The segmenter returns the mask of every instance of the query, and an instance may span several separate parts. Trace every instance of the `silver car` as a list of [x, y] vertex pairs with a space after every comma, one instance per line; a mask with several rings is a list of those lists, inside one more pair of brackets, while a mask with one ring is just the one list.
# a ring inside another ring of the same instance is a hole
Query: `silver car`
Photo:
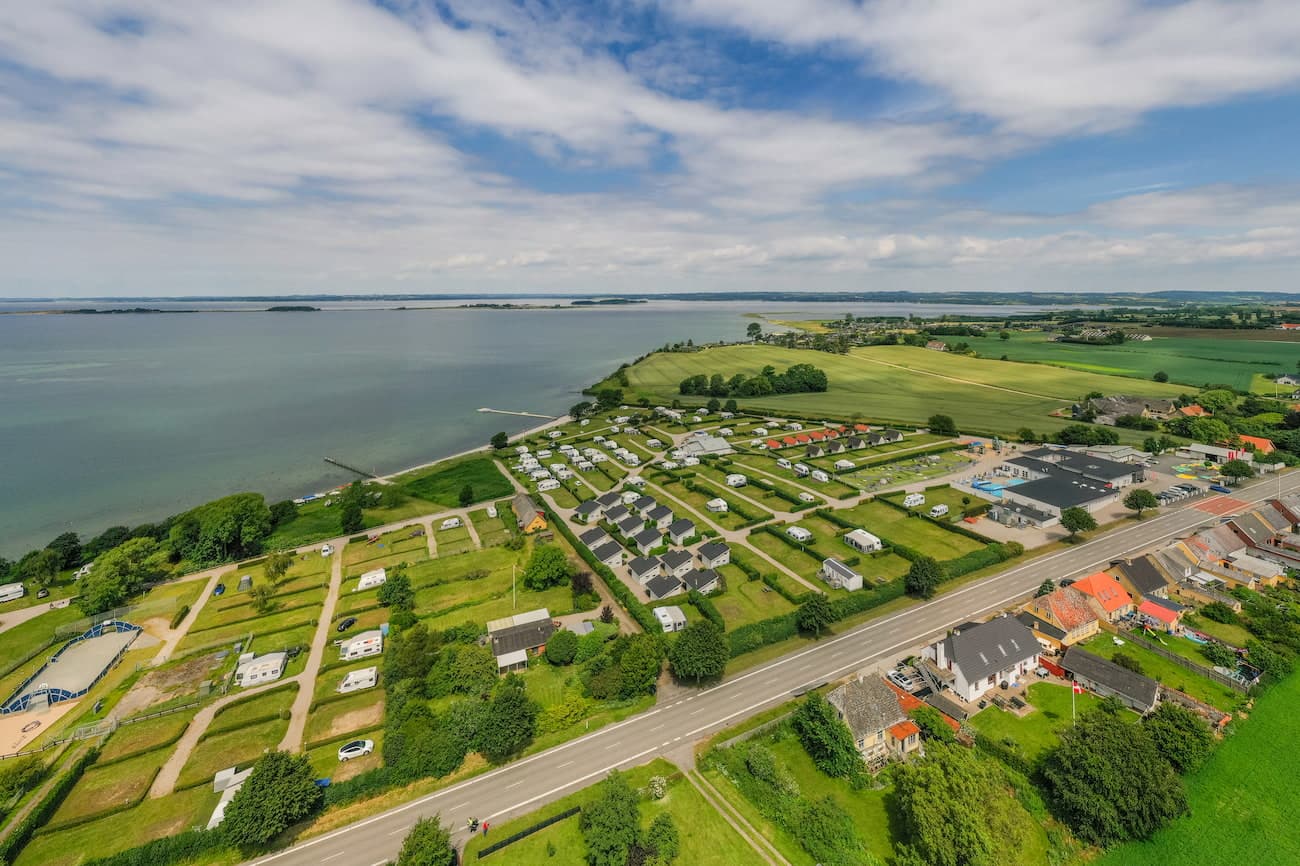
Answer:
[[348, 743], [341, 747], [338, 752], [338, 761], [343, 762], [355, 758], [364, 756], [372, 753], [375, 745], [373, 740], [366, 739], [364, 740], [355, 740]]

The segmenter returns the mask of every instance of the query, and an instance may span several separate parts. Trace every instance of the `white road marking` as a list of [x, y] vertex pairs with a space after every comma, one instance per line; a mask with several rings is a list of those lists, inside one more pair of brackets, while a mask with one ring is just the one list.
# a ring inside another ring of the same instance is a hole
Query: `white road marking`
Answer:
[[575, 762], [571, 760], [571, 761], [566, 762], [557, 766], [556, 770], [565, 768], [574, 764]]
[[341, 851], [334, 854], [326, 856], [321, 858], [321, 861], [324, 862], [343, 856], [348, 852], [345, 851]]

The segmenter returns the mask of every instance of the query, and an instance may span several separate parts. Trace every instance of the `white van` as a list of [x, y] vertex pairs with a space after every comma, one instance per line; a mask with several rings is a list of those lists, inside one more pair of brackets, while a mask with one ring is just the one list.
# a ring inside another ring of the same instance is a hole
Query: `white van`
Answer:
[[447, 530], [462, 527], [462, 521], [460, 517], [451, 517], [444, 520], [441, 524], [441, 530]]
[[950, 508], [945, 504], [937, 504], [930, 509], [929, 514], [932, 518], [937, 518], [948, 514]]
[[377, 684], [378, 674], [378, 667], [370, 667], [349, 672], [338, 686], [337, 691], [341, 693], [347, 693], [372, 687]]
[[776, 462], [779, 467], [787, 469], [792, 469], [792, 464], [790, 460], [785, 458], [778, 458]]
[[925, 498], [923, 494], [917, 493], [911, 493], [906, 496], [903, 501], [904, 507], [911, 508], [925, 504]]

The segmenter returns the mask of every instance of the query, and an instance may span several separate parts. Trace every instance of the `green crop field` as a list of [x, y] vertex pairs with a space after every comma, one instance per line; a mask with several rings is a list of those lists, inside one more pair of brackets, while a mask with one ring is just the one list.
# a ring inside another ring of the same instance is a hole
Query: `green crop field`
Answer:
[[1260, 698], [1249, 718], [1234, 735], [1225, 740], [1202, 768], [1187, 780], [1190, 815], [1159, 831], [1150, 841], [1128, 844], [1112, 850], [1096, 861], [1101, 866], [1188, 866], [1208, 862], [1240, 864], [1300, 862], [1300, 837], [1295, 830], [1295, 770], [1293, 761], [1285, 757], [1292, 744], [1300, 740], [1300, 676], [1292, 675]]
[[397, 479], [409, 493], [427, 501], [448, 507], [459, 507], [459, 494], [466, 485], [471, 486], [476, 502], [512, 495], [513, 488], [490, 457], [468, 457], [459, 461], [441, 463], [427, 470], [420, 470]]
[[624, 371], [629, 377], [628, 399], [643, 396], [664, 403], [678, 396], [678, 382], [693, 374], [756, 373], [767, 364], [782, 369], [798, 363], [812, 363], [826, 371], [831, 386], [827, 392], [736, 399], [743, 407], [778, 413], [824, 414], [847, 419], [857, 415], [869, 420], [922, 424], [939, 409], [953, 417], [960, 428], [994, 432], [1012, 432], [1024, 426], [1051, 431], [1066, 425], [1069, 420], [1050, 416], [1090, 392], [1131, 393], [1154, 397], [1175, 397], [1187, 387], [1147, 382], [1140, 385], [1129, 378], [1037, 365], [1008, 366], [1006, 362], [958, 356], [905, 346], [883, 346], [852, 350], [847, 356], [762, 346], [726, 346], [693, 353], [657, 353]]
[[956, 338], [944, 338], [946, 342], [967, 341], [982, 357], [999, 358], [1004, 354], [1012, 361], [1029, 361], [1078, 371], [1149, 380], [1158, 370], [1167, 373], [1171, 381], [1199, 388], [1206, 384], [1227, 384], [1242, 390], [1251, 389], [1254, 375], [1272, 372], [1295, 372], [1296, 359], [1300, 356], [1300, 342], [1283, 340], [1232, 339], [1232, 332], [1200, 336], [1158, 336], [1149, 341], [1129, 341], [1117, 346], [1051, 342], [1047, 333], [1013, 332], [1011, 340]]

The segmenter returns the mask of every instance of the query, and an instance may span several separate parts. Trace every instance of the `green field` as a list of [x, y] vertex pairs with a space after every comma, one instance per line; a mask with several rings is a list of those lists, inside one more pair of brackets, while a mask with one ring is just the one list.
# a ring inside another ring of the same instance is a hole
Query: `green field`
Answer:
[[201, 740], [182, 769], [177, 781], [178, 789], [207, 784], [219, 770], [232, 766], [246, 767], [266, 751], [275, 749], [287, 731], [288, 720], [274, 720], [209, 736]]
[[84, 773], [47, 825], [52, 829], [137, 802], [145, 795], [155, 776], [169, 755], [166, 749], [159, 749], [100, 768], [93, 766]]
[[192, 718], [192, 712], [180, 711], [152, 719], [118, 727], [111, 736], [101, 751], [99, 762], [107, 762], [133, 755], [173, 742], [180, 737]]
[[[1109, 659], [1117, 652], [1122, 652], [1138, 660], [1145, 675], [1225, 711], [1230, 711], [1243, 702], [1246, 696], [1230, 688], [1182, 667], [1130, 641], [1118, 647], [1114, 643], [1110, 634], [1104, 632], [1080, 645], [1091, 652]], [[1208, 668], [1210, 663], [1204, 662], [1203, 666]]]
[[890, 540], [919, 551], [940, 561], [950, 560], [979, 549], [985, 545], [975, 540], [937, 526], [919, 516], [914, 517], [881, 502], [867, 501], [849, 509], [840, 509], [835, 512], [838, 517], [849, 521], [884, 539]]
[[409, 493], [424, 500], [447, 507], [458, 507], [460, 491], [468, 484], [472, 489], [474, 502], [504, 497], [513, 494], [513, 488], [490, 457], [475, 456], [456, 461], [441, 463], [433, 467], [408, 474], [397, 479]]
[[[1300, 355], [1300, 342], [1284, 340], [1232, 339], [1232, 332], [1211, 336], [1158, 336], [1149, 341], [1129, 341], [1119, 345], [1096, 346], [1083, 344], [1050, 342], [1048, 333], [1013, 332], [1010, 340], [957, 338], [942, 338], [947, 342], [967, 341], [983, 358], [999, 358], [1005, 354], [1011, 361], [1029, 361], [1079, 371], [1149, 380], [1158, 370], [1167, 373], [1171, 381], [1200, 388], [1206, 384], [1227, 384], [1242, 390], [1250, 390], [1255, 375], [1271, 372], [1294, 372], [1296, 360]], [[1013, 374], [1008, 380], [1019, 381], [1019, 374]]]
[[[669, 778], [668, 792], [662, 800], [643, 798], [640, 802], [641, 825], [644, 829], [662, 811], [671, 815], [679, 832], [681, 848], [676, 863], [694, 866], [762, 866], [765, 862], [671, 764], [660, 759], [627, 772], [628, 781], [635, 789], [644, 786], [653, 774]], [[579, 828], [579, 817], [575, 814], [492, 854], [488, 861], [503, 866], [532, 866], [537, 863], [558, 866], [584, 866], [586, 849]], [[493, 824], [489, 838], [475, 837], [466, 845], [463, 863], [478, 862], [476, 852], [487, 844], [531, 826], [550, 816], [590, 801], [597, 791], [589, 787], [525, 816], [499, 825]]]
[[[1059, 732], [1071, 724], [1071, 703], [1072, 691], [1071, 687], [1050, 683], [1034, 683], [1027, 689], [1027, 700], [1035, 709], [1023, 718], [991, 705], [971, 717], [969, 722], [977, 731], [999, 740], [1009, 738], [1018, 743], [1025, 757], [1033, 762], [1059, 743]], [[1099, 704], [1101, 699], [1089, 692], [1075, 696], [1075, 713], [1081, 713]], [[1136, 720], [1136, 715], [1130, 713], [1127, 717]]]
[[828, 392], [738, 399], [743, 407], [776, 413], [789, 412], [847, 418], [858, 415], [870, 420], [922, 424], [939, 409], [955, 418], [959, 428], [993, 432], [1013, 432], [1022, 426], [1054, 431], [1070, 422], [1049, 415], [1094, 391], [1110, 394], [1135, 392], [1150, 397], [1176, 397], [1186, 387], [1146, 382], [1139, 387], [1132, 379], [1041, 365], [1019, 365], [1010, 369], [1005, 362], [970, 358], [903, 346], [885, 346], [851, 350], [848, 356], [748, 345], [712, 348], [692, 353], [656, 353], [625, 371], [629, 378], [628, 399], [642, 396], [664, 403], [678, 396], [678, 382], [691, 375], [721, 373], [725, 378], [739, 372], [754, 374], [769, 364], [781, 370], [797, 363], [812, 363], [825, 370], [831, 384]]
[[723, 571], [727, 579], [727, 592], [711, 596], [711, 600], [724, 619], [729, 630], [745, 624], [785, 614], [794, 608], [792, 604], [761, 581], [749, 581], [740, 570], [733, 566], [724, 566]]
[[415, 561], [427, 558], [427, 543], [422, 526], [409, 526], [382, 535], [373, 542], [367, 540], [349, 543], [344, 550], [344, 565], [349, 576], [404, 561]]
[[241, 728], [249, 724], [285, 713], [291, 708], [298, 690], [297, 682], [286, 685], [225, 705], [217, 712], [208, 728], [208, 733], [216, 733]]
[[306, 726], [304, 737], [306, 743], [311, 744], [330, 739], [347, 736], [353, 732], [374, 727], [382, 722], [385, 694], [382, 688], [374, 688], [358, 692], [316, 707], [311, 713]]
[[1296, 834], [1295, 764], [1287, 756], [1292, 745], [1300, 740], [1300, 676], [1292, 675], [1260, 698], [1248, 721], [1240, 723], [1240, 730], [1225, 740], [1200, 770], [1186, 780], [1191, 814], [1158, 832], [1152, 840], [1120, 846], [1094, 861], [1102, 866], [1194, 866], [1208, 862], [1231, 864], [1269, 864], [1300, 863], [1300, 834]]

